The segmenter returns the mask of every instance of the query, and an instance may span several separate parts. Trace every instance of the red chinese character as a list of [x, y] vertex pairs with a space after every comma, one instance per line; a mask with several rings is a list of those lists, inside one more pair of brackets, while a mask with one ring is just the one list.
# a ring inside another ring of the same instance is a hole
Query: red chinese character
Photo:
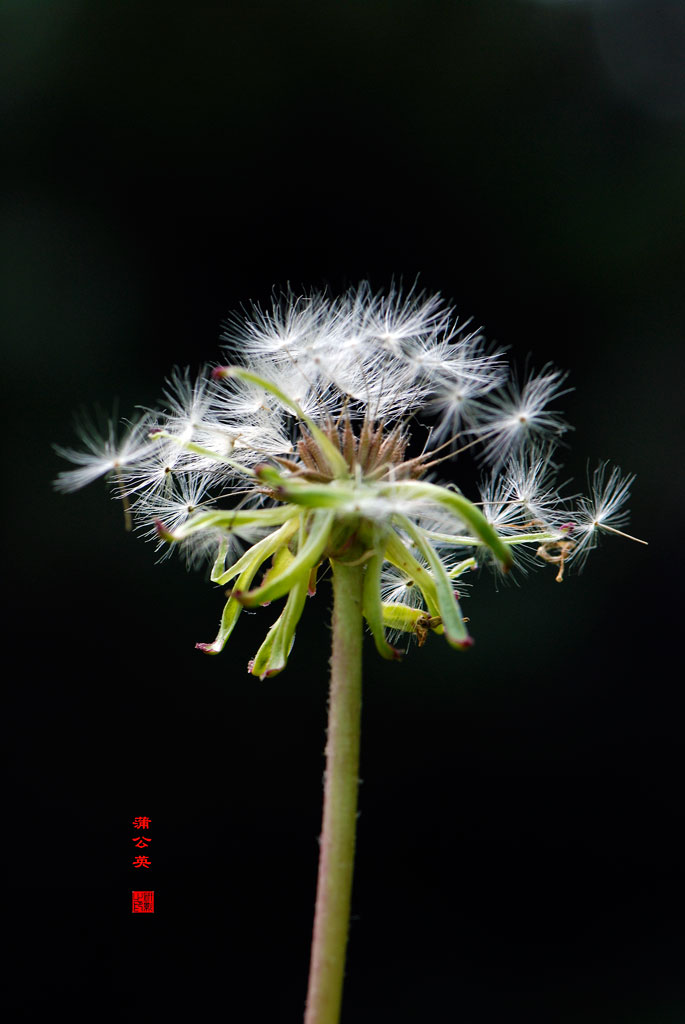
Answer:
[[132, 891], [132, 913], [154, 913], [154, 891]]
[[151, 842], [151, 838], [139, 836], [140, 837], [133, 837], [132, 840], [137, 848], [143, 849], [147, 847]]
[[151, 867], [151, 863], [150, 859], [146, 856], [138, 855], [133, 859], [132, 866], [135, 868], [141, 868], [139, 867], [149, 868]]
[[152, 820], [148, 817], [135, 817], [132, 823], [137, 829], [148, 829]]

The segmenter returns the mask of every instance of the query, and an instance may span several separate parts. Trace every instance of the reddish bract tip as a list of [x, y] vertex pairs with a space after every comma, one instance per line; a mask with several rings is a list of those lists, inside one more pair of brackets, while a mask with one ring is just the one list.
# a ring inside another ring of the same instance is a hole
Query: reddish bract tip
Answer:
[[195, 648], [207, 654], [211, 654], [213, 655], [218, 653], [213, 644], [205, 643], [196, 643]]
[[459, 648], [463, 650], [468, 649], [474, 645], [474, 640], [471, 636], [467, 636], [458, 644]]
[[157, 519], [154, 519], [154, 525], [159, 538], [167, 542], [171, 542], [175, 540], [174, 536], [166, 527], [164, 523]]
[[228, 375], [229, 368], [225, 366], [220, 366], [214, 368], [211, 372], [211, 376], [213, 380], [222, 379]]
[[558, 529], [566, 531], [570, 533], [574, 531], [576, 523], [571, 522], [563, 524]]

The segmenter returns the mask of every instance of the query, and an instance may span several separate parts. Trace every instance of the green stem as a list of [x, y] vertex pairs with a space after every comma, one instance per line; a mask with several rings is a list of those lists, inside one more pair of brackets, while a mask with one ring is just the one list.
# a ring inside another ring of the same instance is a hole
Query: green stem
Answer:
[[351, 898], [357, 807], [361, 712], [362, 646], [363, 634], [362, 603], [364, 566], [333, 561], [334, 610], [323, 819], [309, 983], [304, 1024], [339, 1024]]

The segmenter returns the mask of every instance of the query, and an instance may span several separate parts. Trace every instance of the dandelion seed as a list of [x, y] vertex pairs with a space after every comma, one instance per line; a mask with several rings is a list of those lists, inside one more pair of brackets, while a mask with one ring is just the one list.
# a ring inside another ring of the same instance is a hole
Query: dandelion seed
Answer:
[[55, 446], [55, 450], [62, 457], [76, 465], [76, 469], [60, 472], [54, 486], [62, 492], [74, 492], [101, 477], [112, 476], [117, 477], [124, 468], [146, 457], [154, 447], [148, 439], [149, 425], [148, 419], [144, 416], [130, 423], [124, 423], [121, 436], [117, 436], [117, 427], [109, 422], [106, 434], [101, 434], [88, 419], [81, 422], [79, 432], [84, 449], [77, 449]]
[[560, 413], [548, 408], [550, 402], [568, 393], [568, 389], [561, 390], [567, 374], [546, 366], [538, 376], [531, 374], [521, 387], [515, 379], [499, 394], [492, 395], [489, 406], [482, 411], [476, 433], [484, 442], [483, 452], [486, 459], [497, 466], [532, 442], [539, 442], [545, 438], [558, 437], [569, 428]]
[[623, 533], [622, 528], [629, 522], [629, 515], [625, 507], [630, 495], [630, 489], [635, 479], [634, 475], [623, 476], [618, 466], [610, 469], [608, 462], [604, 462], [593, 472], [590, 497], [580, 497], [575, 516], [572, 521], [570, 534], [576, 546], [570, 557], [574, 561], [584, 565], [590, 552], [596, 547], [601, 533]]

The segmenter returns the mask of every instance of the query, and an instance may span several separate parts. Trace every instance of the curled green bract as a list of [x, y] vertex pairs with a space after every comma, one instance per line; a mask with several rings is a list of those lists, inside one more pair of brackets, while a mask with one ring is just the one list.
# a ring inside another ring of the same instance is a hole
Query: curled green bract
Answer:
[[[250, 665], [250, 672], [263, 679], [285, 669], [301, 615], [323, 563], [336, 560], [363, 566], [363, 614], [379, 654], [387, 660], [398, 660], [403, 653], [389, 638], [404, 633], [423, 643], [429, 632], [444, 635], [451, 646], [463, 650], [472, 645], [454, 586], [455, 578], [477, 566], [474, 556], [452, 565], [443, 559], [433, 533], [420, 520], [438, 507], [453, 513], [456, 528], [472, 531], [457, 540], [487, 551], [506, 569], [511, 563], [511, 538], [501, 538], [473, 502], [447, 488], [418, 481], [367, 481], [352, 472], [325, 482], [300, 478], [291, 472], [266, 464], [256, 467], [255, 475], [271, 504], [259, 507], [199, 512], [164, 539], [177, 544], [203, 533], [222, 536], [210, 579], [220, 586], [232, 584], [215, 641], [196, 645], [205, 653], [218, 654], [228, 641], [243, 608], [257, 608], [285, 598], [284, 606]], [[383, 600], [384, 574], [388, 565], [402, 573], [420, 595], [420, 606]], [[229, 567], [224, 566], [232, 535], [251, 528], [264, 533]]]

